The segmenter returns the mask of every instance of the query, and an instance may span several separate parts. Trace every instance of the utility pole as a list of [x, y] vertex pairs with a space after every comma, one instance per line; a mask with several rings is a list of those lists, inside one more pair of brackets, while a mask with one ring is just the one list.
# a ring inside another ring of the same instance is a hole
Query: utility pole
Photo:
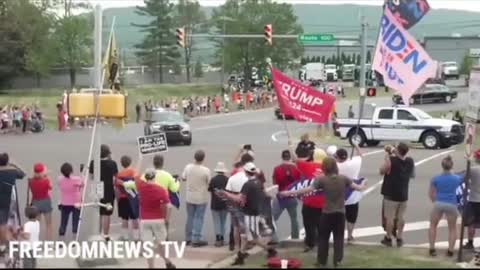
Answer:
[[222, 41], [222, 62], [221, 79], [221, 87], [223, 87], [224, 83], [224, 77], [225, 59], [225, 43], [226, 25], [226, 21], [224, 17], [223, 20], [223, 36], [224, 34]]
[[[362, 15], [362, 19], [361, 26], [362, 30], [360, 40], [361, 38], [361, 64], [359, 82], [359, 86], [360, 90], [359, 92], [360, 96], [359, 99], [359, 109], [357, 125], [356, 130], [352, 142], [356, 143], [355, 142], [357, 138], [359, 141], [359, 132], [360, 120], [362, 119], [364, 110], [366, 95], [366, 68], [367, 46], [367, 26], [366, 17]], [[352, 148], [351, 156], [353, 156], [355, 146]]]
[[[103, 188], [99, 190], [96, 186], [103, 184], [100, 180], [101, 170], [101, 159], [100, 161], [101, 153], [101, 125], [99, 117], [99, 106], [100, 95], [103, 87], [102, 80], [102, 61], [101, 57], [102, 51], [102, 9], [100, 5], [97, 5], [95, 9], [94, 44], [94, 68], [95, 72], [94, 77], [94, 86], [96, 90], [95, 103], [96, 108], [95, 131], [94, 136], [95, 148], [93, 157], [94, 163], [94, 178], [93, 176], [94, 184], [92, 186], [97, 196], [97, 200], [99, 195], [103, 197], [103, 194], [97, 194], [104, 189]], [[94, 224], [98, 224], [100, 232], [101, 226], [99, 215], [95, 213], [94, 218]]]

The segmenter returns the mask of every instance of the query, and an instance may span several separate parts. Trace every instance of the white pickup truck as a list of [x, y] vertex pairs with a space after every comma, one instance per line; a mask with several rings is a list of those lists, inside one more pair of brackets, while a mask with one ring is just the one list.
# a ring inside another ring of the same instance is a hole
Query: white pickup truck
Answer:
[[447, 148], [453, 145], [462, 143], [464, 139], [464, 129], [462, 125], [455, 121], [444, 119], [437, 119], [432, 117], [423, 111], [415, 108], [399, 106], [397, 107], [379, 107], [374, 109], [370, 118], [361, 119], [358, 132], [356, 132], [358, 119], [337, 119], [334, 125], [336, 131], [336, 135], [343, 139], [348, 139], [351, 145], [356, 144], [360, 146], [376, 146], [382, 141], [399, 141], [420, 142], [428, 149]]

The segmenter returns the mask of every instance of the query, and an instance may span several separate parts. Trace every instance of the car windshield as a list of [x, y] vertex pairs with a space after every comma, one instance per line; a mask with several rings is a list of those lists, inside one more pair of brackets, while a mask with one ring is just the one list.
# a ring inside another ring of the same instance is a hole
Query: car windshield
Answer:
[[326, 65], [325, 68], [328, 69], [336, 69], [336, 65]]
[[413, 109], [412, 112], [414, 112], [416, 116], [424, 120], [428, 119], [432, 119], [432, 116], [431, 116], [423, 111], [415, 109]]
[[455, 63], [444, 63], [444, 66], [447, 67], [455, 67], [458, 65]]
[[176, 112], [171, 112], [165, 111], [167, 112], [151, 112], [150, 118], [149, 116], [150, 121], [157, 122], [179, 122], [183, 121], [183, 119], [180, 113]]

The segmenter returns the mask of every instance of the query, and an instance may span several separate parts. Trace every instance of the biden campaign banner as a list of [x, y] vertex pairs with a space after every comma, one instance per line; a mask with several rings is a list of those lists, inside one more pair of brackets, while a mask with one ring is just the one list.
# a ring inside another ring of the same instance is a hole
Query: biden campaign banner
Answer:
[[300, 82], [290, 78], [276, 69], [272, 68], [272, 74], [273, 82], [280, 108], [282, 114], [294, 117], [298, 121], [303, 122], [328, 123], [336, 98], [328, 94], [325, 94], [314, 88], [304, 85]]
[[430, 9], [430, 5], [428, 4], [427, 0], [386, 0], [386, 5], [398, 22], [406, 29], [410, 29], [416, 24], [428, 13]]
[[397, 91], [403, 98], [405, 104], [409, 104], [410, 97], [424, 84], [426, 80], [435, 76], [437, 69], [436, 61], [432, 60], [420, 44], [397, 21], [389, 9], [384, 9], [384, 14], [381, 19], [380, 32], [377, 43], [373, 64], [372, 68], [383, 75], [385, 85]]

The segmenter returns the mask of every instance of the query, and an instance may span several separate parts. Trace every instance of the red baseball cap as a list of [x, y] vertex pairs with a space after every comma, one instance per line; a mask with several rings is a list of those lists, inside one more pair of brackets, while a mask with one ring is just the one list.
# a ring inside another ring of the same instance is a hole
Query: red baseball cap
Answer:
[[42, 163], [38, 163], [34, 165], [34, 173], [44, 173], [46, 170], [46, 166]]

